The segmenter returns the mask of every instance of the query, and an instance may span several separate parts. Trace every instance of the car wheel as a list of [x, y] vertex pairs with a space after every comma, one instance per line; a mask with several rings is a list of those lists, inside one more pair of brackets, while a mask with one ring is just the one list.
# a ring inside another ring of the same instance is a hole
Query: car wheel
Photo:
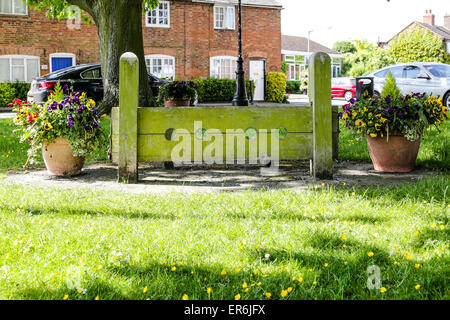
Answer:
[[448, 91], [444, 97], [443, 102], [443, 103], [445, 106], [450, 107], [450, 91], [449, 92]]
[[346, 91], [344, 95], [344, 97], [346, 101], [350, 101], [353, 97], [353, 93], [350, 91]]

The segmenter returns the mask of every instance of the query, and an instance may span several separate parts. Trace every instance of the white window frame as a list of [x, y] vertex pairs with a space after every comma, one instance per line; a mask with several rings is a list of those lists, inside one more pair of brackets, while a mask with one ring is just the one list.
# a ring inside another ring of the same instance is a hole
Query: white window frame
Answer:
[[[147, 69], [148, 73], [152, 74], [158, 77], [159, 78], [164, 78], [164, 74], [162, 74], [163, 76], [162, 75], [153, 73], [153, 65], [154, 67], [153, 60], [155, 59], [159, 59], [163, 60], [165, 59], [169, 59], [172, 61], [173, 67], [173, 72], [172, 79], [173, 81], [176, 77], [176, 63], [175, 65], [176, 60], [174, 56], [165, 55], [159, 54], [152, 54], [148, 55], [145, 55], [145, 62]], [[162, 64], [162, 68], [164, 69], [164, 64]], [[148, 61], [149, 59], [149, 63], [147, 63]]]
[[76, 55], [71, 53], [53, 53], [49, 55], [50, 69], [50, 73], [54, 72], [53, 71], [52, 59], [55, 58], [72, 58], [72, 66], [75, 66], [76, 64]]
[[[156, 9], [150, 10], [146, 10], [145, 17], [146, 27], [168, 28], [170, 28], [171, 23], [170, 18], [170, 1], [159, 1], [159, 5]], [[168, 24], [160, 24], [158, 19], [160, 10], [159, 6], [163, 4], [167, 4], [167, 14]], [[150, 15], [148, 14], [152, 11], [156, 11], [157, 19], [157, 23], [155, 24], [150, 23], [149, 20]]]
[[[307, 57], [306, 55], [296, 54], [285, 54], [284, 62], [285, 60], [287, 67], [287, 80], [292, 81], [300, 81], [302, 80], [300, 76], [300, 75], [304, 69], [305, 70], [307, 66]], [[299, 77], [297, 80], [297, 75], [296, 70], [298, 66], [299, 67], [299, 71], [298, 75]], [[297, 60], [298, 55], [304, 58], [301, 60]], [[288, 57], [292, 57], [295, 59], [288, 59]], [[293, 68], [294, 72], [291, 72]]]
[[27, 79], [27, 65], [26, 60], [37, 60], [37, 65], [38, 73], [36, 77], [40, 77], [40, 58], [39, 56], [19, 55], [0, 55], [0, 59], [4, 59], [5, 58], [9, 59], [9, 81], [12, 82], [16, 80], [17, 79], [12, 79], [13, 70], [12, 59], [23, 59], [24, 63], [24, 78], [23, 82], [27, 83], [31, 83], [33, 79]]
[[[214, 29], [223, 30], [235, 30], [236, 28], [236, 11], [235, 6], [227, 6], [215, 5], [214, 8]], [[218, 22], [216, 18], [217, 17], [217, 13], [215, 12], [220, 8], [224, 9], [224, 15], [223, 26], [218, 26]], [[233, 9], [233, 16], [232, 25], [229, 24], [230, 20], [230, 9]]]
[[[236, 66], [237, 60], [239, 58], [232, 56], [215, 56], [210, 58], [210, 77], [212, 78], [225, 79], [235, 79]], [[217, 61], [217, 60], [221, 61], [221, 64], [223, 60], [230, 60], [230, 62], [234, 62], [235, 63], [233, 68], [233, 63], [230, 63], [230, 78], [226, 78], [221, 74], [222, 70], [221, 66], [219, 69], [219, 73], [218, 77], [214, 74], [213, 73], [213, 66], [215, 61]]]
[[14, 2], [17, 1], [23, 1], [21, 0], [8, 0], [6, 1], [11, 1], [12, 8], [12, 12], [1, 12], [0, 10], [0, 15], [12, 15], [27, 16], [28, 14], [28, 7], [26, 4], [25, 9], [25, 13], [16, 13], [14, 12], [15, 8]]

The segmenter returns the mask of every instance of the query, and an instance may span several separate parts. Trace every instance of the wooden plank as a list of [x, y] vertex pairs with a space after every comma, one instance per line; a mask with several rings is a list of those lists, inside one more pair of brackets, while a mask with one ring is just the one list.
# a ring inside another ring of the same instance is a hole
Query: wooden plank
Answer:
[[289, 106], [283, 107], [237, 107], [226, 106], [222, 107], [189, 107], [167, 108], [139, 108], [138, 125], [138, 134], [145, 134], [165, 133], [168, 128], [183, 128], [192, 132], [194, 128], [194, 121], [202, 121], [203, 128], [210, 129], [220, 129], [223, 133], [227, 129], [241, 129], [245, 130], [250, 127], [257, 129], [276, 129], [281, 127], [286, 128], [288, 132], [312, 132], [312, 116], [310, 107], [293, 107]]
[[118, 121], [119, 125], [118, 148], [119, 153], [118, 162], [119, 169], [118, 172], [118, 179], [119, 183], [136, 183], [138, 180], [138, 165], [137, 144], [138, 140], [137, 135], [137, 121], [138, 111], [137, 113], [139, 94], [139, 61], [135, 54], [129, 52], [123, 54], [120, 59], [120, 91]]
[[329, 55], [323, 52], [313, 53], [310, 59], [309, 86], [310, 101], [312, 102], [313, 124], [313, 176], [323, 179], [329, 179], [333, 177], [333, 138], [331, 92], [331, 59]]
[[[157, 162], [172, 161], [172, 150], [181, 142], [181, 138], [177, 141], [168, 141], [164, 135], [138, 135], [138, 162]], [[306, 160], [312, 158], [312, 133], [306, 133], [304, 134], [296, 133], [294, 134], [288, 134], [284, 139], [279, 141], [280, 155], [280, 160]], [[245, 142], [245, 157], [239, 156], [236, 140], [233, 146], [235, 148], [231, 151], [235, 156], [235, 161], [250, 161], [250, 144], [255, 143], [258, 157], [266, 152], [259, 147], [259, 139], [265, 139], [267, 142], [267, 154], [270, 155], [271, 149], [271, 139], [270, 135], [265, 135], [261, 134], [254, 140], [243, 139]], [[118, 154], [116, 147], [119, 139], [118, 135], [112, 135], [113, 149], [113, 161], [115, 162]], [[194, 134], [186, 135], [189, 140], [192, 152], [191, 153], [190, 161], [194, 161]], [[223, 153], [222, 158], [224, 164], [226, 159], [227, 144], [226, 141], [227, 136], [224, 135], [222, 146]], [[201, 141], [201, 148], [200, 152], [204, 154], [207, 147], [213, 143], [213, 141]], [[259, 160], [252, 157], [253, 160], [258, 160], [258, 164], [260, 164]], [[203, 157], [203, 161], [208, 160]]]

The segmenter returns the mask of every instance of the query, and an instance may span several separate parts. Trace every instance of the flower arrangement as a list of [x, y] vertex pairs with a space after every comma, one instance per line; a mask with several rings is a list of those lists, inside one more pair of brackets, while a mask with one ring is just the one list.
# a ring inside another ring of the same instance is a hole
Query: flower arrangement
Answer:
[[418, 140], [426, 128], [433, 125], [437, 127], [446, 120], [450, 119], [448, 112], [448, 107], [442, 105], [442, 98], [438, 98], [431, 95], [416, 93], [409, 94], [404, 96], [400, 94], [392, 75], [388, 74], [386, 84], [380, 97], [374, 96], [365, 96], [361, 99], [351, 99], [349, 104], [343, 106], [343, 111], [339, 115], [341, 119], [345, 122], [346, 127], [350, 129], [356, 134], [367, 135], [373, 138], [380, 137], [389, 139], [389, 135], [402, 135], [410, 141], [414, 141]]
[[17, 113], [14, 122], [19, 128], [13, 132], [21, 135], [21, 142], [28, 142], [30, 149], [28, 150], [29, 160], [33, 161], [44, 144], [48, 144], [53, 142], [58, 138], [65, 138], [72, 148], [74, 156], [84, 156], [96, 150], [97, 146], [106, 141], [106, 135], [101, 128], [100, 124], [102, 116], [95, 106], [95, 102], [87, 98], [85, 93], [75, 92], [69, 92], [68, 87], [61, 88], [58, 82], [45, 105], [32, 104], [25, 101], [14, 100], [12, 108]]
[[160, 88], [158, 95], [158, 105], [164, 105], [164, 100], [171, 101], [175, 99], [190, 100], [194, 100], [197, 94], [195, 86], [193, 82], [189, 81], [175, 81], [165, 85]]

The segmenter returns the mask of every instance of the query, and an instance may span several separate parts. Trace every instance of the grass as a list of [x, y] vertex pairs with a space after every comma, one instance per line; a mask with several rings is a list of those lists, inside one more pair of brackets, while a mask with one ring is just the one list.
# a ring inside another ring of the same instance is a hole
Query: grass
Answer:
[[[266, 191], [241, 193], [142, 195], [79, 189], [69, 190], [35, 188], [8, 184], [4, 181], [5, 173], [0, 173], [0, 299], [68, 299], [72, 300], [111, 299], [181, 299], [185, 294], [191, 299], [234, 299], [239, 294], [241, 299], [267, 299], [266, 293], [271, 293], [271, 299], [450, 299], [449, 172], [411, 184], [385, 188], [350, 188], [343, 186], [311, 189], [301, 193], [285, 191]], [[448, 163], [448, 124], [442, 136], [425, 136], [418, 162], [425, 168], [443, 169]], [[6, 121], [0, 121], [0, 150], [1, 170], [20, 168], [26, 157], [25, 151], [11, 134]], [[341, 158], [369, 162], [361, 143], [350, 144], [348, 132], [343, 132], [341, 139]], [[381, 285], [386, 291], [368, 289], [367, 282], [371, 275], [366, 270], [374, 265], [380, 269]]]
[[[66, 294], [71, 299], [171, 299], [180, 299], [186, 293], [190, 299], [233, 299], [239, 293], [242, 299], [265, 299], [265, 293], [270, 292], [273, 299], [450, 299], [448, 176], [441, 176], [414, 184], [386, 189], [371, 188], [363, 190], [340, 188], [313, 189], [300, 194], [284, 191], [253, 192], [234, 194], [173, 195], [168, 196], [138, 195], [87, 190], [71, 190], [41, 189], [0, 184], [0, 299], [63, 299]], [[382, 285], [388, 291], [368, 290], [366, 269], [373, 264], [380, 268]], [[281, 291], [293, 288], [286, 297], [281, 297]], [[207, 288], [212, 288], [212, 294], [207, 294]], [[250, 290], [245, 292], [245, 282]]]

